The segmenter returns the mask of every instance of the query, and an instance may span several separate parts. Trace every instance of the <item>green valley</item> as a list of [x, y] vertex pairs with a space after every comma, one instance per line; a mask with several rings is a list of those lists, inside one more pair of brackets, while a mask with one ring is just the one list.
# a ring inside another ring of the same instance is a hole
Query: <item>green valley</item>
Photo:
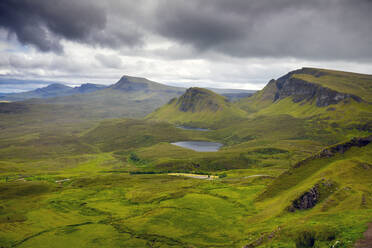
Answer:
[[[372, 221], [372, 76], [361, 74], [314, 68], [302, 68], [271, 81], [261, 90], [248, 97], [229, 99], [210, 90], [194, 87], [186, 89], [162, 85], [143, 78], [124, 76], [114, 85], [88, 93], [12, 102], [0, 103], [0, 247], [239, 247], [249, 248], [260, 247], [330, 247], [339, 248], [354, 247]], [[179, 141], [221, 142], [222, 146], [217, 152], [199, 152], [170, 144]]]

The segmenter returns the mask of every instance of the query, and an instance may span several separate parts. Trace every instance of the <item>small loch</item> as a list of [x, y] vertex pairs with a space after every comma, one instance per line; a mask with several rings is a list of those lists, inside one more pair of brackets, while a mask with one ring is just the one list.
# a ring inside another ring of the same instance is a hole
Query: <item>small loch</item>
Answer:
[[176, 127], [182, 129], [187, 130], [202, 131], [210, 131], [210, 129], [202, 128], [191, 127], [183, 126], [178, 126]]
[[215, 152], [219, 150], [222, 146], [222, 144], [220, 143], [215, 142], [197, 141], [182, 141], [178, 142], [170, 143], [172, 144], [181, 147], [193, 150], [199, 152]]

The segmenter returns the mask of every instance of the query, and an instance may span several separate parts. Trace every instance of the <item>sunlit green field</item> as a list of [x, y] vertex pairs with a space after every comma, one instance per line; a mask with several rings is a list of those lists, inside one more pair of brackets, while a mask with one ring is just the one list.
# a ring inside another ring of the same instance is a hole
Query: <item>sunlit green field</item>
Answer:
[[[372, 166], [365, 161], [372, 161], [371, 148], [367, 146], [330, 159], [313, 162], [318, 166], [312, 170], [296, 173], [296, 187], [279, 177], [288, 167], [285, 163], [267, 167], [257, 166], [250, 168], [223, 171], [224, 177], [209, 180], [169, 175], [160, 171], [155, 174], [134, 174], [135, 170], [145, 171], [146, 166], [155, 169], [151, 163], [138, 164], [130, 160], [124, 161], [110, 152], [79, 156], [67, 157], [61, 160], [3, 163], [2, 170], [0, 188], [0, 244], [4, 247], [202, 247], [241, 247], [248, 244], [264, 247], [296, 247], [296, 241], [309, 232], [315, 239], [318, 247], [328, 247], [339, 240], [343, 247], [348, 247], [361, 236], [372, 216], [371, 181]], [[323, 177], [338, 183], [338, 188], [328, 199], [311, 210], [298, 211], [293, 213], [286, 210], [292, 200]], [[154, 147], [137, 151], [140, 157], [147, 155]], [[278, 182], [285, 191], [273, 187], [269, 195], [265, 192]], [[269, 155], [274, 161], [276, 156], [287, 156], [280, 152]], [[189, 151], [188, 157], [204, 154]], [[222, 171], [214, 171], [211, 175], [222, 176]], [[219, 156], [220, 151], [206, 156]], [[261, 151], [254, 156], [266, 156]], [[340, 163], [343, 169], [339, 171]]]

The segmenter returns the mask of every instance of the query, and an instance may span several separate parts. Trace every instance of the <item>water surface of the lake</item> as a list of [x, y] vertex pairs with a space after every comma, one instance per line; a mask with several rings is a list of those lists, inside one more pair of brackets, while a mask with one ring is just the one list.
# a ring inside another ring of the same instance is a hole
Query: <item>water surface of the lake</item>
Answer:
[[215, 152], [219, 150], [222, 146], [222, 144], [220, 143], [215, 142], [197, 141], [183, 141], [179, 142], [175, 142], [170, 144], [193, 150], [199, 152]]
[[178, 126], [176, 127], [181, 129], [188, 130], [203, 131], [210, 131], [210, 129], [202, 128], [191, 127], [183, 126]]

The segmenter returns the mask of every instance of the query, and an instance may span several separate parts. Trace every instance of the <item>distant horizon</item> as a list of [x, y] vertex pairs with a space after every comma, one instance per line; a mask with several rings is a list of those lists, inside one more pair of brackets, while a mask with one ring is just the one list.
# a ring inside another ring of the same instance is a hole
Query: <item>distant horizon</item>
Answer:
[[[184, 88], [196, 87], [205, 88], [240, 90], [246, 90], [257, 91], [263, 89], [266, 85], [271, 79], [276, 79], [284, 74], [278, 76], [274, 78], [267, 79], [266, 82], [261, 84], [262, 86], [258, 88], [229, 87], [225, 87], [217, 85], [210, 85], [204, 86], [205, 82], [184, 83], [186, 82], [163, 82], [155, 80], [151, 78], [146, 77], [138, 75], [132, 75], [124, 74], [119, 77], [112, 83], [101, 83], [108, 80], [102, 80], [102, 82], [88, 82], [71, 83], [65, 82], [68, 80], [54, 80], [50, 79], [34, 78], [27, 79], [21, 78], [13, 78], [0, 75], [0, 93], [4, 94], [15, 93], [20, 93], [34, 90], [40, 88], [46, 87], [51, 84], [57, 83], [65, 85], [71, 87], [79, 87], [84, 84], [94, 84], [108, 86], [112, 85], [118, 82], [122, 76], [126, 76], [144, 78], [148, 80], [169, 86]], [[314, 68], [339, 71], [344, 71], [339, 69], [331, 68], [322, 68], [316, 67], [305, 66], [297, 69], [306, 68]], [[359, 74], [372, 75], [372, 74], [363, 72], [355, 71], [345, 71], [346, 72], [356, 73]], [[7, 81], [7, 80], [11, 81], [8, 84], [3, 81]], [[289, 72], [288, 70], [285, 74]], [[18, 84], [14, 82], [19, 82]]]
[[[57, 81], [38, 79], [31, 79], [9, 78], [0, 76], [0, 94], [19, 93], [31, 91], [39, 88], [43, 88], [48, 86], [52, 84], [62, 84], [71, 87], [79, 87], [84, 84], [94, 84], [108, 86], [112, 85], [118, 82], [120, 78], [113, 83], [106, 84], [100, 83], [96, 83], [88, 82], [77, 84], [69, 83], [65, 81]], [[191, 87], [210, 88], [218, 89], [233, 90], [239, 90], [256, 91], [261, 89], [254, 89], [234, 88], [230, 88], [222, 87], [218, 86], [214, 87], [209, 86], [205, 87], [200, 84], [191, 84], [187, 86], [178, 85], [177, 83], [169, 82], [165, 83], [146, 78], [151, 81], [169, 86], [184, 88], [186, 89]], [[6, 84], [6, 80], [14, 81], [11, 84]], [[18, 84], [14, 84], [15, 80], [19, 82]], [[135, 76], [129, 75], [136, 78], [140, 76]], [[8, 87], [12, 85], [14, 87]], [[29, 85], [34, 85], [32, 87]]]

